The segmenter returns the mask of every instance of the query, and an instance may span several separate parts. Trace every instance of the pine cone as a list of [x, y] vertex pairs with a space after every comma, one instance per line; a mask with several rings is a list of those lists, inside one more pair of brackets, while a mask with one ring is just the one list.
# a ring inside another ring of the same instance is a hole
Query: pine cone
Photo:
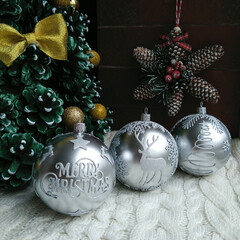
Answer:
[[12, 94], [6, 93], [8, 94], [0, 94], [0, 134], [8, 132], [9, 133], [16, 133], [18, 129], [18, 128], [15, 123], [14, 119], [16, 119], [19, 115], [18, 111], [15, 108], [15, 96]]
[[24, 113], [22, 117], [17, 119], [17, 123], [21, 126], [35, 126], [36, 130], [43, 134], [45, 134], [48, 128], [55, 126], [62, 121], [61, 115], [62, 115], [64, 110], [62, 106], [64, 102], [56, 94], [51, 88], [47, 88], [39, 84], [28, 87], [25, 87], [22, 94], [25, 100], [21, 99], [16, 102], [16, 107]]
[[0, 12], [1, 19], [1, 23], [6, 23], [10, 25], [11, 26], [15, 27], [14, 21], [18, 21], [21, 13], [22, 12], [22, 8], [19, 5], [17, 1], [2, 0], [1, 2], [0, 0], [0, 4], [1, 14]]
[[189, 83], [187, 90], [189, 93], [195, 97], [207, 102], [216, 103], [218, 102], [220, 97], [218, 92], [211, 84], [204, 80], [199, 77], [193, 77], [195, 78], [191, 81]]
[[174, 93], [169, 101], [168, 106], [168, 115], [171, 116], [171, 117], [176, 115], [179, 111], [181, 107], [183, 98], [183, 92], [184, 91], [180, 90]]
[[185, 70], [182, 74], [182, 78], [188, 81], [190, 81], [194, 79], [194, 75], [192, 71], [193, 70]]
[[218, 45], [214, 45], [210, 46], [207, 46], [202, 49], [200, 49], [188, 56], [187, 61], [187, 69], [192, 70], [194, 74], [196, 74], [205, 69], [215, 62], [216, 61], [223, 56], [224, 52], [224, 50], [222, 46]]
[[99, 85], [100, 82], [96, 80], [95, 76], [90, 77], [86, 74], [84, 79], [76, 78], [69, 79], [70, 81], [65, 80], [60, 82], [61, 81], [58, 82], [59, 88], [63, 91], [59, 93], [61, 98], [63, 99], [65, 103], [67, 102], [69, 106], [74, 105], [79, 105], [90, 108], [94, 108], [94, 103], [100, 96], [98, 90], [101, 90], [101, 87]]
[[154, 85], [152, 84], [147, 83], [149, 82], [145, 82], [143, 83], [136, 88], [133, 94], [134, 99], [137, 100], [145, 100], [150, 99], [154, 97], [155, 97], [155, 94], [152, 90], [152, 89]]
[[149, 49], [141, 47], [136, 47], [138, 48], [135, 48], [133, 52], [134, 52], [134, 57], [135, 55], [136, 59], [140, 65], [142, 67], [148, 70], [152, 71], [156, 66], [156, 60], [153, 51]]
[[[176, 59], [177, 61], [181, 59], [183, 59], [186, 54], [186, 50], [174, 44], [170, 44], [172, 45], [169, 45], [168, 50], [169, 55], [172, 59]], [[172, 31], [171, 29], [170, 35], [173, 39], [180, 35], [182, 33], [181, 29], [180, 31], [176, 31], [173, 29]]]
[[188, 84], [187, 83], [186, 79], [180, 78], [182, 79], [180, 79], [173, 84], [172, 87], [173, 91], [176, 92], [174, 91], [185, 90], [186, 89]]
[[19, 133], [17, 134], [6, 133], [1, 137], [0, 144], [0, 186], [6, 188], [11, 188], [20, 187], [24, 185], [31, 180], [32, 166], [35, 160], [35, 158], [38, 153], [43, 147], [43, 145], [37, 142], [31, 135], [26, 133], [24, 134]]

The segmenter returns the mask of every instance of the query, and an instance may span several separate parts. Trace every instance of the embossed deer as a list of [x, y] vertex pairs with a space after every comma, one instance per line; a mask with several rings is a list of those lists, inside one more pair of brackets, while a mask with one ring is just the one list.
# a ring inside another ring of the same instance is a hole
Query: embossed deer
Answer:
[[144, 185], [148, 183], [156, 177], [158, 176], [159, 180], [157, 181], [160, 182], [161, 178], [161, 173], [159, 174], [158, 172], [166, 167], [166, 162], [164, 158], [158, 156], [156, 157], [152, 157], [150, 152], [153, 145], [154, 144], [158, 141], [159, 137], [159, 136], [154, 135], [152, 136], [152, 140], [150, 143], [148, 138], [145, 145], [144, 142], [145, 138], [143, 137], [140, 141], [139, 137], [140, 133], [139, 131], [135, 136], [137, 140], [141, 145], [143, 149], [139, 149], [138, 152], [142, 154], [140, 161], [140, 165], [144, 173], [142, 179], [139, 181]]

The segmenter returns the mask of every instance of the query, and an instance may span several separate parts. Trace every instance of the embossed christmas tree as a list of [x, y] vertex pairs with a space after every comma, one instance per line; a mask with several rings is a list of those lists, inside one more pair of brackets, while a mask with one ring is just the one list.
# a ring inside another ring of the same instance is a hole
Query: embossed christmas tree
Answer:
[[190, 170], [195, 173], [203, 175], [212, 173], [211, 172], [211, 167], [213, 167], [217, 164], [213, 160], [215, 156], [215, 152], [211, 150], [213, 150], [214, 146], [210, 143], [212, 142], [212, 138], [210, 130], [208, 125], [204, 120], [203, 122], [198, 124], [201, 126], [201, 129], [190, 154], [187, 158], [186, 161], [188, 161], [188, 167], [185, 166], [186, 170], [189, 170], [186, 168], [191, 168]]

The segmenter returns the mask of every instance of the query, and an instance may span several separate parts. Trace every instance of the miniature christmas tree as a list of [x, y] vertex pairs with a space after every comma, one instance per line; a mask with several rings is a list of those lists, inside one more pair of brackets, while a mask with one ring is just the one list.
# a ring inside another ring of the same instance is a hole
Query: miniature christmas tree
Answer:
[[[105, 132], [109, 131], [112, 120], [109, 116], [111, 112], [100, 103], [99, 83], [90, 71], [97, 65], [95, 56], [96, 52], [91, 50], [84, 36], [88, 29], [87, 25], [89, 21], [86, 14], [79, 13], [78, 4], [72, 5], [72, 1], [65, 1], [66, 5], [61, 5], [59, 1], [33, 0], [2, 0], [0, 4], [0, 50], [0, 110], [0, 185], [6, 188], [19, 187], [25, 184], [30, 180], [31, 166], [37, 154], [43, 147], [49, 139], [60, 133], [71, 131], [74, 124], [80, 116], [86, 125], [86, 131], [102, 139]], [[64, 42], [55, 35], [55, 31], [64, 32], [66, 27], [66, 31], [63, 35]], [[45, 31], [49, 31], [51, 36], [47, 40], [50, 45], [41, 42], [46, 40]], [[24, 46], [21, 53], [13, 59], [12, 58], [20, 48], [21, 43]], [[65, 49], [67, 54], [65, 59], [58, 57]], [[58, 46], [52, 43], [53, 37], [60, 42]], [[18, 37], [13, 40], [10, 35], [13, 33]], [[64, 116], [64, 109], [68, 110]], [[17, 44], [17, 38], [21, 40]], [[59, 23], [62, 18], [63, 22]]]

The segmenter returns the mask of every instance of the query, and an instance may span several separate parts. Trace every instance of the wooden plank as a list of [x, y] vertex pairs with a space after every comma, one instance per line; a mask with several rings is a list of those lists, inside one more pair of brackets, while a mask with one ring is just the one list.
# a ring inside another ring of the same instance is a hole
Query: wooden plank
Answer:
[[[143, 0], [124, 0], [120, 1], [106, 0], [97, 0], [98, 14], [98, 25], [101, 26], [133, 25], [140, 25], [167, 24], [173, 26], [175, 23], [175, 1], [171, 0], [153, 0], [149, 1]], [[181, 20], [181, 24], [192, 25], [210, 25], [233, 24], [240, 23], [240, 0], [224, 0], [206, 1], [192, 0], [190, 1], [183, 1]]]

